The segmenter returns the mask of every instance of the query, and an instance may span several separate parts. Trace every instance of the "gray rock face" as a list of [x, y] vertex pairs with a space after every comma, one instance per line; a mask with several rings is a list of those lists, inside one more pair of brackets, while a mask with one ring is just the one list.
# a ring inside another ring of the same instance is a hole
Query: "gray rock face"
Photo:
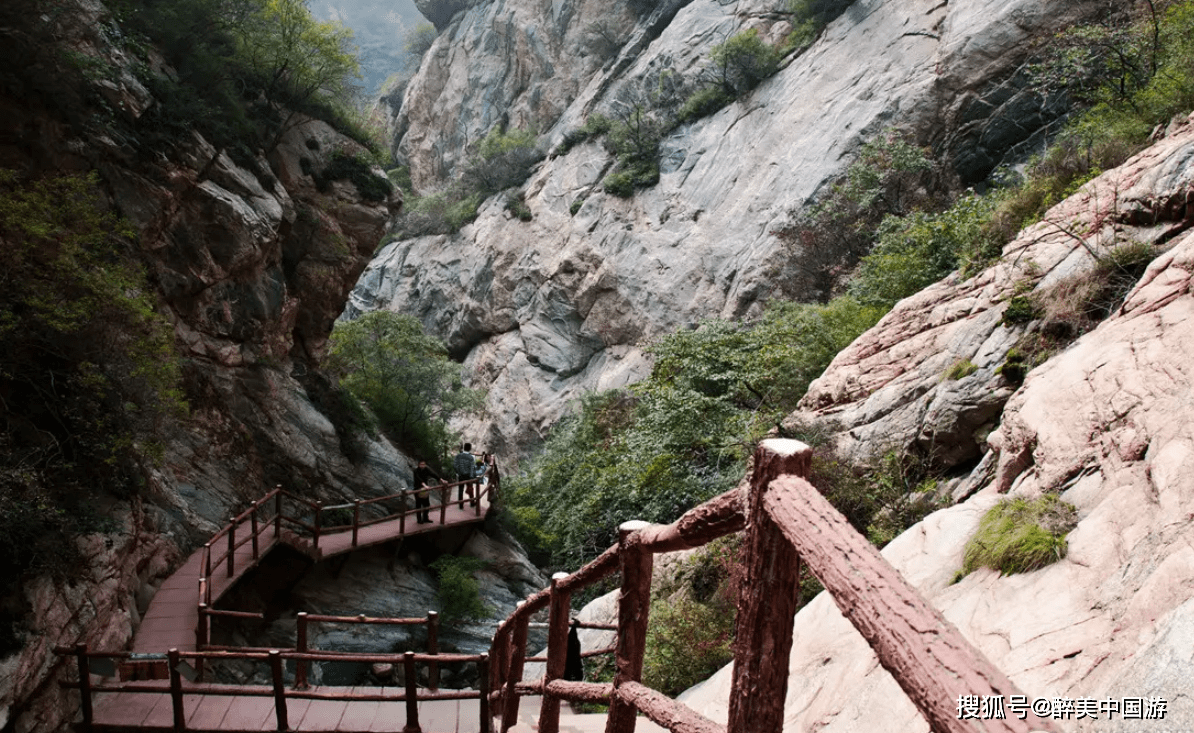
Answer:
[[[415, 314], [459, 354], [492, 396], [482, 419], [460, 425], [473, 440], [503, 451], [525, 451], [582, 391], [619, 386], [644, 377], [651, 364], [642, 347], [655, 337], [709, 317], [742, 318], [783, 292], [784, 249], [772, 232], [843, 169], [860, 142], [891, 126], [901, 127], [977, 176], [1011, 146], [1032, 140], [1052, 114], [1033, 109], [1015, 81], [1030, 39], [1088, 12], [1096, 3], [979, 0], [892, 2], [861, 0], [827, 28], [818, 41], [755, 91], [710, 117], [678, 130], [664, 141], [661, 182], [628, 200], [605, 194], [600, 184], [614, 162], [600, 144], [586, 143], [544, 163], [524, 187], [533, 221], [514, 219], [497, 196], [483, 206], [478, 220], [451, 237], [426, 237], [392, 243], [374, 259], [352, 296], [347, 315], [380, 307]], [[694, 76], [714, 44], [747, 26], [778, 42], [789, 26], [761, 1], [664, 3], [640, 20], [607, 3], [565, 2], [548, 5], [520, 0], [497, 0], [462, 13], [441, 37], [409, 88], [394, 129], [418, 189], [433, 190], [458, 167], [465, 146], [501, 124], [544, 131], [554, 145], [593, 112], [613, 113], [637, 85], [669, 73]], [[584, 29], [599, 21], [620, 29], [625, 42], [607, 57], [583, 48]], [[970, 422], [986, 420], [987, 408], [976, 404]]]
[[443, 30], [457, 13], [485, 0], [415, 0], [415, 5], [421, 14], [436, 26], [437, 30]]
[[[1005, 248], [1003, 262], [965, 282], [948, 279], [900, 303], [884, 320], [840, 355], [810, 390], [800, 418], [836, 432], [840, 449], [857, 457], [885, 438], [912, 445], [934, 426], [962, 422], [979, 395], [1000, 385], [983, 371], [996, 361], [1012, 330], [990, 318], [1001, 311], [1016, 279], [1029, 277], [1039, 292], [1092, 266], [1090, 253], [1057, 225], [1079, 233], [1096, 253], [1125, 240], [1170, 242], [1112, 316], [1034, 370], [1007, 400], [998, 428], [985, 440], [986, 455], [954, 495], [967, 500], [931, 515], [887, 546], [883, 555], [1026, 693], [1034, 698], [1165, 699], [1164, 726], [1180, 729], [1194, 724], [1194, 708], [1187, 694], [1191, 657], [1188, 641], [1194, 571], [1188, 541], [1194, 498], [1188, 477], [1194, 468], [1194, 435], [1189, 418], [1190, 353], [1194, 353], [1194, 301], [1190, 297], [1194, 236], [1185, 204], [1194, 176], [1194, 122], [1193, 118], [1171, 125], [1168, 136], [1130, 161], [1092, 181]], [[830, 599], [823, 594], [797, 615], [784, 731], [928, 731], [928, 726]], [[1030, 498], [1054, 493], [1076, 506], [1079, 524], [1068, 536], [1068, 556], [1038, 571], [1004, 577], [986, 568], [953, 583], [965, 545], [985, 511], [1004, 495]], [[725, 719], [730, 677], [728, 667], [681, 698], [714, 719]], [[937, 385], [932, 377], [958, 353], [971, 354], [980, 371], [952, 385]], [[1069, 718], [1067, 731], [1105, 731], [1121, 724], [1102, 713], [1097, 720]]]

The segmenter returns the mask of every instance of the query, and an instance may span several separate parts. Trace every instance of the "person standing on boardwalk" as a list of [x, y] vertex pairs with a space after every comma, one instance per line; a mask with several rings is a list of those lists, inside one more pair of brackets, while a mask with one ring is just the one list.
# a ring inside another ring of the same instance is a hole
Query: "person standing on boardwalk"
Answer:
[[[458, 501], [463, 501], [466, 483], [475, 479], [475, 458], [471, 452], [471, 443], [464, 443], [461, 451], [454, 457], [453, 466], [456, 473], [458, 482], [462, 482], [458, 487]], [[471, 484], [468, 484], [470, 497], [473, 495], [473, 489]]]
[[423, 510], [417, 513], [417, 523], [422, 524], [431, 522], [429, 515], [430, 503], [430, 488], [432, 484], [441, 480], [439, 476], [428, 466], [425, 460], [419, 460], [418, 464], [414, 471], [415, 508]]

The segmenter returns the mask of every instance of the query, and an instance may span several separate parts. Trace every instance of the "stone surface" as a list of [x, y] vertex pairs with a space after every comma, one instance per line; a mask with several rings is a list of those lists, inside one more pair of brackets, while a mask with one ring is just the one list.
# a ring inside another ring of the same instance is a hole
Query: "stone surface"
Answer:
[[[1005, 248], [1004, 262], [1032, 262], [1038, 292], [1090, 265], [1088, 252], [1049, 222], [1068, 222], [1096, 252], [1114, 239], [1167, 240], [1166, 248], [1111, 317], [1032, 371], [1007, 401], [985, 457], [966, 480], [966, 501], [933, 514], [888, 545], [882, 554], [1028, 695], [1034, 698], [1163, 698], [1167, 704], [1163, 721], [1136, 722], [1180, 729], [1194, 724], [1194, 708], [1186, 692], [1191, 661], [1188, 638], [1194, 573], [1188, 539], [1194, 515], [1194, 498], [1188, 477], [1194, 468], [1194, 435], [1188, 417], [1194, 332], [1190, 280], [1194, 267], [1194, 235], [1189, 209], [1158, 204], [1188, 197], [1194, 175], [1188, 162], [1194, 154], [1194, 120], [1187, 120], [1146, 151], [1087, 185]], [[959, 344], [980, 345], [978, 354], [1003, 340], [986, 314], [1003, 307], [994, 294], [1025, 275], [1002, 263], [964, 283], [949, 279], [904, 302], [839, 357], [811, 389], [799, 419], [825, 422], [845, 451], [860, 455], [880, 434], [910, 444], [922, 433], [915, 416], [936, 387], [916, 391]], [[929, 727], [824, 593], [796, 615], [784, 731], [927, 731]], [[954, 583], [965, 543], [984, 512], [1005, 494], [1030, 498], [1053, 492], [1076, 507], [1079, 523], [1069, 535], [1067, 557], [1035, 572], [1004, 577], [984, 568]], [[725, 720], [730, 677], [728, 666], [681, 698], [714, 719]], [[1098, 721], [1071, 719], [1067, 731], [1118, 730], [1103, 714]]]
[[[1031, 39], [1092, 10], [1098, 3], [981, 0], [892, 2], [861, 0], [827, 28], [815, 44], [751, 93], [708, 118], [680, 128], [663, 141], [661, 182], [627, 200], [605, 194], [600, 184], [614, 162], [599, 143], [586, 143], [543, 163], [522, 189], [534, 220], [524, 223], [507, 212], [499, 195], [482, 206], [479, 218], [456, 235], [399, 240], [379, 253], [353, 293], [346, 315], [383, 307], [412, 314], [447, 342], [491, 395], [483, 416], [458, 425], [475, 441], [504, 452], [526, 452], [582, 392], [625, 385], [647, 375], [651, 363], [643, 348], [654, 338], [709, 317], [748, 318], [772, 297], [794, 295], [781, 287], [787, 254], [772, 232], [844, 169], [859, 144], [891, 126], [902, 128], [971, 175], [985, 174], [993, 160], [1047, 128], [1051, 117], [1023, 93], [1016, 79]], [[609, 3], [496, 0], [459, 13], [440, 37], [406, 92], [400, 115], [393, 123], [399, 155], [410, 167], [416, 190], [437, 191], [459, 170], [467, 146], [497, 127], [539, 130], [553, 147], [594, 112], [617, 114], [640, 85], [653, 86], [662, 74], [696, 76], [713, 46], [741, 28], [757, 28], [768, 39], [779, 38], [788, 25], [768, 1], [662, 2], [640, 19]], [[586, 29], [595, 22], [611, 26], [620, 45], [603, 53], [585, 47]], [[957, 425], [940, 424], [938, 430], [985, 430], [992, 405], [979, 401]]]

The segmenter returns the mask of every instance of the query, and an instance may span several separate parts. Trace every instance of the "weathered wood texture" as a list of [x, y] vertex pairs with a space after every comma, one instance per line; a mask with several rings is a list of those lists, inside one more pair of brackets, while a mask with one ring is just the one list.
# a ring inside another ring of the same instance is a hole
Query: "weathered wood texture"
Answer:
[[764, 509], [762, 498], [769, 488], [774, 477], [783, 474], [808, 475], [812, 449], [794, 441], [772, 441], [772, 445], [761, 446], [756, 453], [749, 500], [746, 540], [746, 574], [740, 590], [734, 647], [734, 667], [727, 728], [732, 731], [781, 730], [787, 685], [794, 616], [797, 608], [799, 556]]
[[634, 733], [637, 711], [634, 705], [616, 695], [617, 688], [628, 683], [641, 681], [647, 626], [649, 616], [653, 555], [632, 539], [633, 535], [645, 524], [640, 522], [627, 522], [620, 527], [620, 554], [622, 569], [622, 584], [618, 604], [618, 633], [615, 656], [616, 671], [614, 679], [615, 696], [611, 699], [605, 733]]
[[835, 603], [874, 649], [880, 661], [928, 721], [934, 733], [1027, 733], [1034, 730], [1059, 730], [1048, 720], [958, 720], [957, 702], [960, 695], [1020, 695], [1014, 684], [913, 588], [808, 482], [795, 476], [781, 476], [773, 480], [763, 499], [763, 506], [812, 571], [834, 598]]
[[550, 590], [550, 603], [548, 651], [544, 680], [545, 684], [545, 693], [542, 698], [539, 721], [539, 733], [559, 733], [560, 698], [550, 693], [549, 685], [552, 681], [562, 678], [565, 670], [570, 606], [570, 593], [560, 590], [559, 583], [568, 575], [560, 573], [552, 578]]
[[739, 531], [745, 526], [743, 492], [738, 487], [688, 510], [679, 520], [667, 525], [655, 525], [638, 530], [633, 540], [645, 549], [655, 553], [670, 552], [698, 547], [722, 536]]
[[[702, 716], [681, 703], [639, 683], [629, 682], [615, 688], [614, 697], [628, 706], [638, 709], [653, 722], [668, 729], [673, 733], [726, 733], [727, 729]], [[749, 728], [750, 733], [760, 733], [766, 730], [778, 731], [781, 729]]]
[[613, 690], [613, 685], [609, 683], [596, 683], [569, 681], [556, 679], [542, 686], [542, 692], [553, 695], [561, 699], [576, 702], [600, 703], [609, 701]]

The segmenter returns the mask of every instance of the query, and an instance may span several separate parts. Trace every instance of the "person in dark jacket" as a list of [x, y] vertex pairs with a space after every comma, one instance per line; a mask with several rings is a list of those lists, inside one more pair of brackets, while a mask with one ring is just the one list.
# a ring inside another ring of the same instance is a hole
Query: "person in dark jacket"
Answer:
[[583, 665], [581, 655], [581, 646], [578, 634], [578, 621], [574, 618], [569, 632], [564, 674], [564, 681], [584, 681]]
[[431, 523], [429, 515], [430, 503], [430, 487], [442, 479], [428, 466], [424, 460], [420, 460], [414, 472], [415, 508], [424, 510], [416, 513], [418, 524]]
[[[475, 457], [471, 452], [471, 443], [464, 443], [461, 452], [454, 457], [453, 466], [456, 473], [458, 482], [465, 482], [475, 480]], [[460, 483], [458, 487], [458, 501], [463, 501], [466, 484], [469, 488], [470, 498], [473, 490], [471, 484]]]

